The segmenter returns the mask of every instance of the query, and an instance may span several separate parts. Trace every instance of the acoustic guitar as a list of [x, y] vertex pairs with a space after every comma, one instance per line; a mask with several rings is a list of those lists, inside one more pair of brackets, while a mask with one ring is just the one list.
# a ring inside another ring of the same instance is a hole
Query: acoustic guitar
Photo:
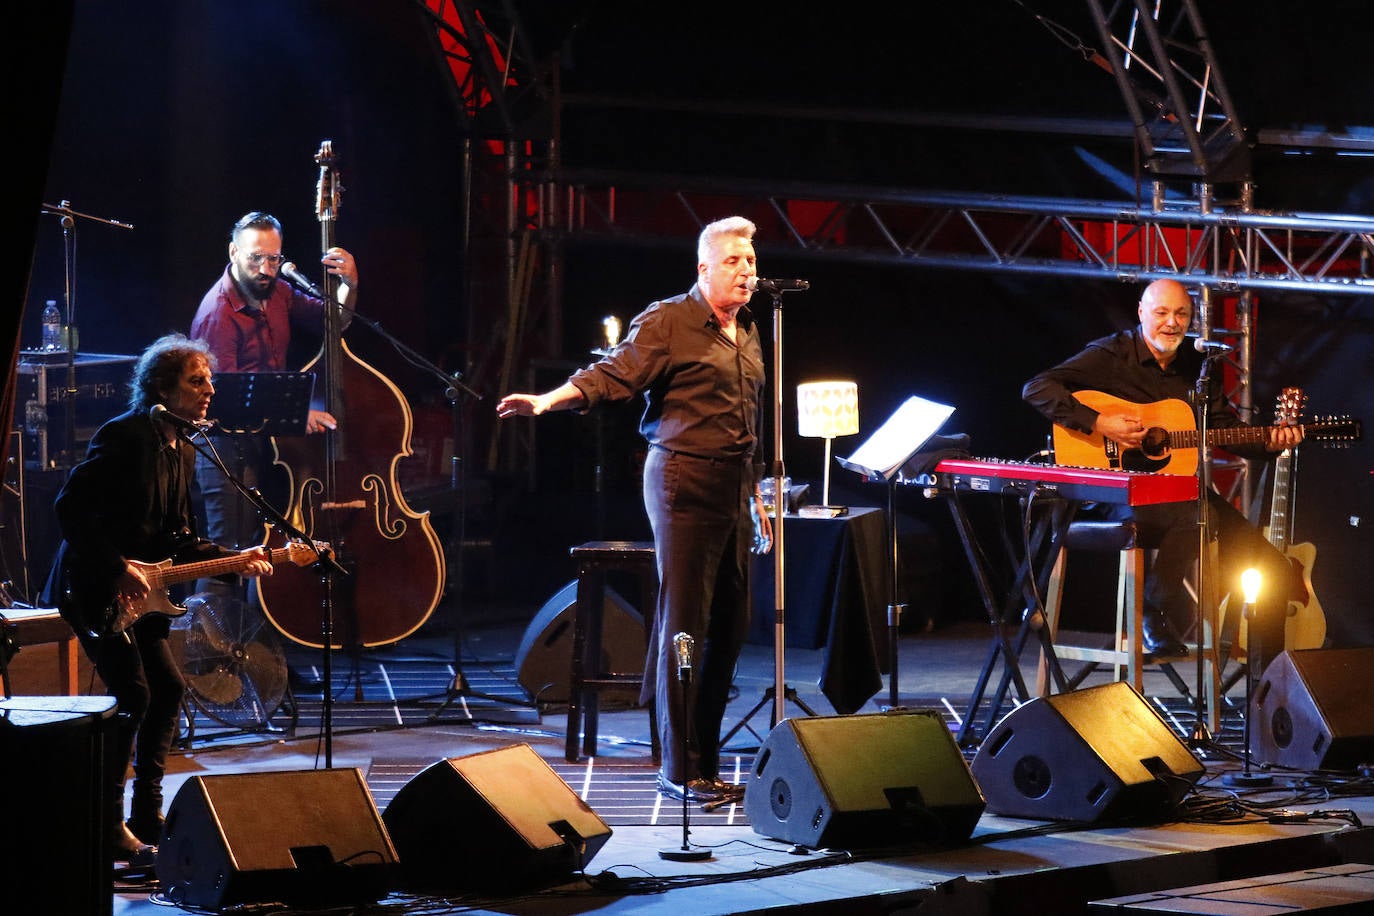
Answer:
[[[1099, 391], [1081, 390], [1073, 394], [1077, 400], [1100, 413], [1130, 412], [1141, 417], [1146, 432], [1140, 448], [1126, 448], [1098, 433], [1084, 433], [1056, 424], [1051, 431], [1056, 463], [1062, 465], [1187, 475], [1196, 474], [1201, 439], [1191, 407], [1184, 400], [1174, 399], [1138, 404]], [[1362, 434], [1361, 423], [1348, 417], [1332, 417], [1301, 423], [1305, 442], [1344, 444], [1358, 440]], [[1271, 426], [1243, 426], [1208, 429], [1208, 447], [1263, 443]]]

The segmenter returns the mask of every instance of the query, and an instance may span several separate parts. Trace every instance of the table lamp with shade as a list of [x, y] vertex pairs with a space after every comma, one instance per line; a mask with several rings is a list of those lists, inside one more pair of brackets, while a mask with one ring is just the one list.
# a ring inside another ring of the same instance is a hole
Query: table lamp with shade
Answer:
[[830, 507], [829, 493], [832, 439], [836, 437], [858, 434], [859, 430], [856, 383], [851, 381], [827, 380], [801, 383], [797, 387], [798, 396], [799, 436], [818, 438], [825, 439], [825, 456], [823, 480], [823, 507]]

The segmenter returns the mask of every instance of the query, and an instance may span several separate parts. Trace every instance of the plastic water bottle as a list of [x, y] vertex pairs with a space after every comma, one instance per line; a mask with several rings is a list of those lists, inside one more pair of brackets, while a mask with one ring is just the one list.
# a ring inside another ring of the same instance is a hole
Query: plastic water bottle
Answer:
[[63, 350], [62, 333], [62, 316], [55, 300], [47, 300], [42, 319], [42, 349], [47, 350]]

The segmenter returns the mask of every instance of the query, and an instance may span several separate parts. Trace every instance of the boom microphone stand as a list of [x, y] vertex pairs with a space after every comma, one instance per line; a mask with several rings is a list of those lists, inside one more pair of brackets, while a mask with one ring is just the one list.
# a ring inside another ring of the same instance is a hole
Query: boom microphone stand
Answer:
[[[446, 545], [448, 592], [456, 603], [461, 603], [462, 577], [462, 551], [466, 519], [465, 453], [461, 415], [463, 396], [480, 401], [483, 395], [463, 383], [461, 373], [448, 373], [388, 332], [379, 324], [354, 311], [348, 316], [350, 320], [367, 326], [390, 345], [408, 362], [428, 372], [444, 385], [445, 397], [449, 403], [454, 449], [451, 464], [449, 486], [455, 514]], [[451, 704], [470, 697], [510, 705], [528, 705], [510, 697], [485, 694], [472, 690], [462, 667], [462, 614], [460, 606], [455, 615], [453, 647], [453, 667], [455, 673], [440, 705], [430, 716], [429, 721], [435, 723]]]
[[[316, 555], [316, 561], [326, 581], [327, 596], [335, 575], [348, 573], [335, 559], [332, 547], [325, 548], [291, 523], [256, 487], [250, 487], [228, 469], [204, 432], [191, 433], [174, 420], [180, 437], [216, 466], [233, 487], [246, 498], [259, 513], [266, 523], [282, 532], [289, 538], [309, 545]], [[332, 618], [326, 620], [322, 665], [324, 689], [322, 693], [321, 731], [323, 737], [325, 768], [332, 768], [332, 712], [333, 708], [332, 671]], [[197, 437], [203, 439], [203, 443], [196, 442]]]
[[[1209, 348], [1205, 335], [1196, 344], [1205, 354], [1195, 388], [1195, 411], [1199, 436], [1197, 473], [1198, 483], [1197, 525], [1198, 547], [1195, 632], [1196, 648], [1196, 679], [1194, 701], [1194, 729], [1189, 743], [1192, 749], [1205, 750], [1214, 747], [1215, 743], [1204, 714], [1206, 677], [1205, 664], [1207, 627], [1211, 612], [1210, 578], [1209, 571], [1211, 528], [1209, 497], [1211, 486], [1211, 450], [1208, 432], [1208, 409], [1210, 401], [1211, 371], [1213, 360], [1224, 351], [1221, 347]], [[1214, 633], [1212, 651], [1218, 651]], [[1202, 319], [1206, 334], [1205, 313]]]
[[99, 217], [73, 210], [68, 200], [62, 200], [59, 205], [43, 204], [40, 212], [59, 216], [64, 238], [64, 319], [66, 396], [64, 400], [64, 443], [60, 464], [65, 467], [73, 466], [78, 457], [75, 441], [75, 414], [78, 389], [75, 367], [79, 341], [75, 321], [75, 259], [76, 251], [75, 228], [77, 218], [125, 229], [134, 229], [133, 225], [116, 220]]

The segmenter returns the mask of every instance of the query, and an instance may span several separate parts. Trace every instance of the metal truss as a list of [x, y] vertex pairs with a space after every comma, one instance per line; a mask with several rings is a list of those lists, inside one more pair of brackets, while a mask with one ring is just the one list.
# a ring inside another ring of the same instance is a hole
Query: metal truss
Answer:
[[1259, 211], [1240, 203], [1219, 203], [1208, 196], [1182, 204], [1157, 197], [1147, 205], [1126, 202], [805, 184], [792, 186], [655, 175], [565, 170], [532, 187], [532, 193], [562, 195], [558, 222], [539, 221], [540, 234], [550, 239], [642, 244], [693, 239], [705, 222], [699, 214], [724, 209], [767, 220], [774, 226], [781, 256], [875, 262], [925, 267], [1069, 276], [1140, 283], [1167, 277], [1227, 294], [1264, 289], [1365, 295], [1374, 290], [1374, 280], [1365, 272], [1374, 252], [1374, 218], [1356, 215]]
[[[1110, 69], [1132, 120], [1146, 169], [1161, 175], [1188, 175], [1214, 182], [1244, 180], [1249, 177], [1250, 159], [1243, 128], [1214, 55], [1209, 37], [1193, 0], [1118, 0], [1106, 8], [1100, 0], [1086, 0], [1107, 52], [1091, 58]], [[1169, 15], [1165, 14], [1170, 5], [1177, 8]]]
[[512, 0], [480, 4], [466, 0], [412, 0], [433, 31], [435, 55], [451, 76], [456, 112], [467, 132], [474, 137], [512, 138], [529, 132], [530, 125], [546, 122], [544, 116], [551, 104], [548, 71], [535, 57]]

